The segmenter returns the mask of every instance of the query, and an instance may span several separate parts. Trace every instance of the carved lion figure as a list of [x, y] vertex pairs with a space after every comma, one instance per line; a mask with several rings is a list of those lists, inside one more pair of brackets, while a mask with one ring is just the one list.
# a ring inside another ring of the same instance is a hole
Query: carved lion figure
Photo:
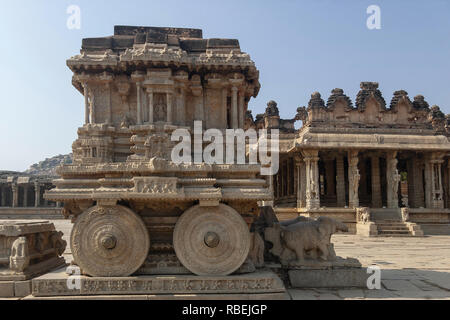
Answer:
[[370, 220], [370, 209], [367, 207], [358, 207], [357, 209], [356, 207], [356, 212], [357, 222], [366, 223], [368, 223]]
[[401, 208], [402, 221], [407, 222], [409, 221], [409, 208], [407, 207], [403, 207], [405, 208]]
[[329, 217], [320, 217], [315, 220], [306, 218], [300, 219], [304, 221], [295, 222], [295, 218], [291, 224], [285, 224], [276, 223], [270, 228], [266, 228], [265, 233], [265, 240], [270, 241], [273, 245], [270, 251], [274, 255], [279, 257], [280, 261], [283, 265], [294, 264], [303, 264], [307, 254], [313, 260], [319, 259], [323, 261], [331, 261], [336, 259], [336, 255], [333, 246], [330, 242], [332, 234], [341, 231], [348, 232], [347, 226], [341, 222]]

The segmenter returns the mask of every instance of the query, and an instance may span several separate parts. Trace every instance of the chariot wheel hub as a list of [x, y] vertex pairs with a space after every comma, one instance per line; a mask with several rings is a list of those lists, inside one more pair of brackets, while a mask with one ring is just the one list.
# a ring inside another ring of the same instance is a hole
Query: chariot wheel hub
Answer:
[[105, 235], [101, 240], [101, 245], [106, 249], [110, 249], [108, 250], [114, 249], [116, 245], [116, 241], [117, 241], [114, 235]]
[[211, 248], [214, 248], [218, 246], [220, 239], [219, 235], [214, 232], [207, 232], [204, 238], [204, 241], [207, 246]]

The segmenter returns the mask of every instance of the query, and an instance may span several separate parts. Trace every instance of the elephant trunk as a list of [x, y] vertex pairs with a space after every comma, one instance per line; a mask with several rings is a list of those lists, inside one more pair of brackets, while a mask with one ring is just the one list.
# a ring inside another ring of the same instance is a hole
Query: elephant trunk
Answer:
[[341, 222], [337, 222], [336, 227], [337, 230], [340, 231], [344, 232], [348, 232], [348, 228], [345, 224]]

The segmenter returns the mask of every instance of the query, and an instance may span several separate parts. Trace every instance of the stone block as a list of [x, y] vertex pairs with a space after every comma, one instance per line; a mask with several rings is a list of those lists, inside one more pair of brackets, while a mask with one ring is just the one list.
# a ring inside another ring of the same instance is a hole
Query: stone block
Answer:
[[337, 268], [335, 269], [307, 269], [289, 270], [288, 274], [291, 285], [295, 288], [367, 288], [367, 279], [370, 275], [366, 273], [366, 268]]
[[15, 281], [14, 284], [14, 293], [16, 297], [23, 297], [27, 296], [31, 294], [31, 280], [26, 280], [28, 281]]
[[373, 222], [370, 222], [366, 223], [357, 223], [356, 226], [356, 234], [364, 236], [374, 236], [378, 235], [377, 227], [375, 223]]
[[14, 297], [14, 282], [12, 281], [0, 281], [0, 298], [7, 298]]

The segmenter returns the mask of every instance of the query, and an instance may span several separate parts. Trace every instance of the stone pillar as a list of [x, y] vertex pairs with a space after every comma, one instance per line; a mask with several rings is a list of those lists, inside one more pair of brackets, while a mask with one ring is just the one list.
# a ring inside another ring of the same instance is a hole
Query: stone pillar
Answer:
[[151, 124], [153, 124], [154, 120], [154, 107], [153, 94], [153, 90], [151, 89], [147, 89], [148, 97], [148, 105], [149, 111], [148, 110], [149, 117], [149, 121], [147, 121]]
[[89, 91], [87, 82], [83, 82], [84, 95], [85, 109], [85, 124], [88, 124], [89, 122], [89, 114], [90, 110], [89, 103]]
[[95, 114], [95, 97], [93, 89], [92, 88], [88, 91], [90, 91], [90, 123], [92, 124], [96, 123]]
[[397, 163], [398, 161], [396, 157], [397, 155], [397, 151], [387, 153], [386, 162], [386, 169], [387, 187], [386, 185], [387, 193], [387, 208], [398, 208], [398, 188], [400, 180], [400, 176], [397, 169]]
[[358, 151], [353, 150], [348, 152], [348, 169], [349, 191], [349, 207], [354, 208], [359, 207], [359, 184], [360, 176], [358, 168]]
[[223, 123], [223, 128], [226, 129], [228, 128], [228, 121], [227, 106], [228, 88], [223, 88], [222, 91], [222, 120], [224, 124]]
[[304, 179], [304, 168], [303, 164], [304, 164], [300, 157], [296, 157], [295, 159], [296, 173], [296, 186], [297, 194], [296, 192], [297, 200], [297, 208], [300, 208], [305, 206], [302, 195], [303, 194], [305, 193], [304, 187], [303, 187], [302, 183]]
[[180, 91], [178, 105], [178, 124], [181, 125], [186, 125], [185, 121], [186, 117], [185, 98], [185, 92], [184, 88], [180, 88]]
[[238, 124], [239, 128], [244, 128], [244, 92], [242, 89], [239, 93], [238, 112]]
[[1, 207], [5, 207], [6, 205], [6, 193], [5, 188], [1, 185], [0, 184], [1, 200], [0, 205]]
[[28, 185], [24, 185], [23, 188], [23, 207], [27, 207], [28, 205]]
[[286, 196], [290, 196], [291, 182], [291, 175], [293, 174], [291, 171], [290, 163], [290, 159], [289, 156], [286, 160]]
[[320, 201], [319, 178], [318, 160], [319, 160], [318, 154], [318, 150], [306, 150], [302, 151], [304, 158], [306, 169], [306, 209], [320, 209]]
[[381, 188], [380, 177], [380, 171], [379, 156], [374, 154], [371, 158], [371, 184], [372, 189], [371, 193], [372, 201], [372, 207], [377, 208], [381, 208], [382, 206]]
[[111, 86], [110, 82], [106, 82], [105, 84], [107, 103], [108, 110], [106, 122], [108, 124], [112, 124], [113, 120], [112, 119], [112, 110], [111, 91]]
[[168, 92], [167, 94], [166, 92], [167, 108], [167, 118], [166, 122], [170, 124], [171, 122], [172, 124], [172, 94]]
[[324, 161], [325, 169], [325, 176], [327, 188], [327, 196], [334, 196], [335, 194], [335, 181], [336, 175], [334, 171], [334, 159], [328, 159]]
[[35, 182], [35, 207], [39, 207], [40, 205], [40, 184], [37, 182]]
[[428, 208], [432, 208], [432, 170], [431, 166], [430, 159], [427, 157], [424, 162], [424, 174], [425, 182], [424, 180], [425, 190], [425, 207]]
[[234, 86], [230, 89], [232, 89], [232, 127], [233, 129], [237, 129], [239, 127], [238, 118], [238, 101], [237, 103], [238, 96], [237, 98], [238, 92], [238, 88]]
[[430, 161], [431, 173], [431, 208], [440, 209], [444, 208], [442, 179], [441, 168], [443, 160], [438, 158], [439, 159], [433, 159]]
[[345, 175], [344, 162], [343, 155], [339, 153], [336, 157], [336, 184], [337, 206], [340, 207], [344, 207], [346, 206], [345, 185]]
[[449, 207], [450, 205], [450, 160], [448, 160], [447, 169], [447, 184], [448, 182], [447, 201], [448, 205], [446, 206]]
[[142, 91], [140, 82], [136, 82], [137, 94], [137, 124], [140, 125], [142, 124], [142, 102], [141, 91]]
[[12, 206], [14, 207], [18, 207], [19, 194], [18, 193], [18, 185], [15, 183], [11, 184], [11, 185], [13, 196]]

